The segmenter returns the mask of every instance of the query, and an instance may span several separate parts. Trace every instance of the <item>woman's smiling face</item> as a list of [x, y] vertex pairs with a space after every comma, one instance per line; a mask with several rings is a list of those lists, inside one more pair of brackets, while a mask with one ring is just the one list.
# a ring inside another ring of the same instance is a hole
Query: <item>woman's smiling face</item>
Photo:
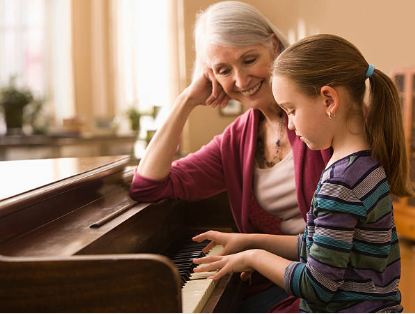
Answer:
[[270, 49], [262, 45], [256, 45], [240, 47], [232, 47], [215, 45], [211, 44], [208, 49], [208, 57], [210, 65], [217, 80], [228, 96], [251, 108], [260, 108], [271, 104], [275, 104], [269, 80], [271, 76], [270, 68], [273, 61], [273, 56]]

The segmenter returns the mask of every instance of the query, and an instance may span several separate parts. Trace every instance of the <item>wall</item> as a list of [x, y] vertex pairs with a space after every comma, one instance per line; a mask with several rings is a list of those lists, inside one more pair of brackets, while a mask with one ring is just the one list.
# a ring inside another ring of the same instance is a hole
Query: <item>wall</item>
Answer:
[[[415, 28], [415, 20], [413, 16], [415, 9], [415, 0], [364, 0], [333, 1], [325, 0], [251, 0], [243, 1], [253, 5], [266, 14], [269, 19], [292, 41], [314, 33], [330, 33], [340, 35], [355, 44], [360, 50], [369, 62], [389, 75], [394, 67], [415, 66], [415, 43], [412, 32]], [[210, 140], [215, 134], [219, 134], [234, 118], [220, 117], [218, 109], [197, 107], [191, 115], [183, 136], [185, 139], [183, 147], [185, 151], [195, 151]], [[195, 16], [198, 10], [203, 9], [218, 1], [200, 0], [183, 0], [185, 26], [187, 81], [190, 82], [192, 65], [194, 60], [193, 39], [192, 35]]]

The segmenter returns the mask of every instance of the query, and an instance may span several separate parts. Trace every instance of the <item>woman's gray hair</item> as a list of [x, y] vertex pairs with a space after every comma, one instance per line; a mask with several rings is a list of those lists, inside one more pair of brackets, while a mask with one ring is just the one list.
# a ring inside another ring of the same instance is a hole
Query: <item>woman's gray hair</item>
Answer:
[[288, 46], [288, 42], [280, 31], [258, 10], [249, 4], [237, 1], [223, 1], [210, 6], [204, 11], [199, 12], [196, 19], [196, 23], [194, 31], [196, 58], [194, 69], [194, 77], [200, 73], [202, 69], [209, 65], [207, 55], [207, 46], [210, 44], [217, 44], [217, 45], [238, 47], [261, 44], [272, 49], [271, 35], [275, 34], [279, 42], [279, 49], [281, 53]]

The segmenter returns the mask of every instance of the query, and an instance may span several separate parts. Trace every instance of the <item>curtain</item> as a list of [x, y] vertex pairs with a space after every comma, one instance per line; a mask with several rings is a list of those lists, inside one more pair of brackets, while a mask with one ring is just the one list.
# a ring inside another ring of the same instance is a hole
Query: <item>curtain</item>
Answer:
[[115, 92], [117, 112], [120, 116], [127, 110], [132, 107], [143, 113], [150, 112], [154, 106], [159, 107], [159, 114], [155, 121], [142, 117], [142, 133], [147, 129], [157, 129], [164, 120], [178, 94], [183, 87], [184, 59], [182, 52], [184, 48], [182, 27], [179, 23], [181, 12], [181, 0], [161, 0], [153, 1], [131, 0], [112, 0], [115, 67]]

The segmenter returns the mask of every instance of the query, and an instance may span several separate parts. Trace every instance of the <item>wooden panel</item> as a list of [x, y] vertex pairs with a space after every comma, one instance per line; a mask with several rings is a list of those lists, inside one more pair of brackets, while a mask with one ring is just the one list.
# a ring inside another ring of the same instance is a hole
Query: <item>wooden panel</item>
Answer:
[[394, 215], [396, 227], [399, 234], [404, 236], [407, 238], [415, 240], [415, 210], [407, 207], [408, 206], [402, 207], [401, 207], [397, 205], [394, 209]]
[[34, 260], [1, 258], [0, 285], [0, 311], [5, 312], [181, 312], [181, 291], [178, 271], [168, 259], [162, 256], [145, 254], [131, 254], [129, 255], [118, 255], [71, 257], [58, 259], [53, 258]]
[[[410, 177], [413, 185], [415, 188], [415, 169], [413, 169], [413, 165], [415, 165], [415, 141], [414, 143], [415, 135], [415, 82], [414, 78], [415, 74], [415, 67], [410, 67], [408, 68], [397, 68], [392, 71], [391, 75], [392, 79], [396, 84], [398, 88], [402, 105], [405, 138], [407, 153], [410, 169]], [[397, 230], [399, 234], [415, 241], [415, 198], [402, 198], [394, 197], [394, 213]]]
[[402, 296], [402, 304], [404, 308], [404, 313], [415, 313], [414, 283], [415, 281], [415, 243], [407, 239], [402, 239], [401, 237], [400, 242], [402, 273], [399, 288], [401, 292]]
[[[107, 194], [114, 191], [114, 184], [104, 184], [109, 180], [117, 180], [122, 182], [123, 171], [128, 160], [124, 158], [119, 158], [114, 162], [106, 166], [95, 167], [76, 176], [70, 176], [39, 188], [4, 199], [0, 201], [0, 244], [20, 235], [25, 234], [61, 217], [62, 217], [78, 208], [82, 208], [85, 204], [89, 204]], [[136, 203], [128, 197], [128, 191], [126, 192], [124, 187], [125, 202]], [[98, 215], [100, 214], [105, 215], [101, 211], [97, 211]], [[123, 183], [117, 183], [118, 187]], [[115, 210], [115, 208], [111, 208], [107, 210]]]

